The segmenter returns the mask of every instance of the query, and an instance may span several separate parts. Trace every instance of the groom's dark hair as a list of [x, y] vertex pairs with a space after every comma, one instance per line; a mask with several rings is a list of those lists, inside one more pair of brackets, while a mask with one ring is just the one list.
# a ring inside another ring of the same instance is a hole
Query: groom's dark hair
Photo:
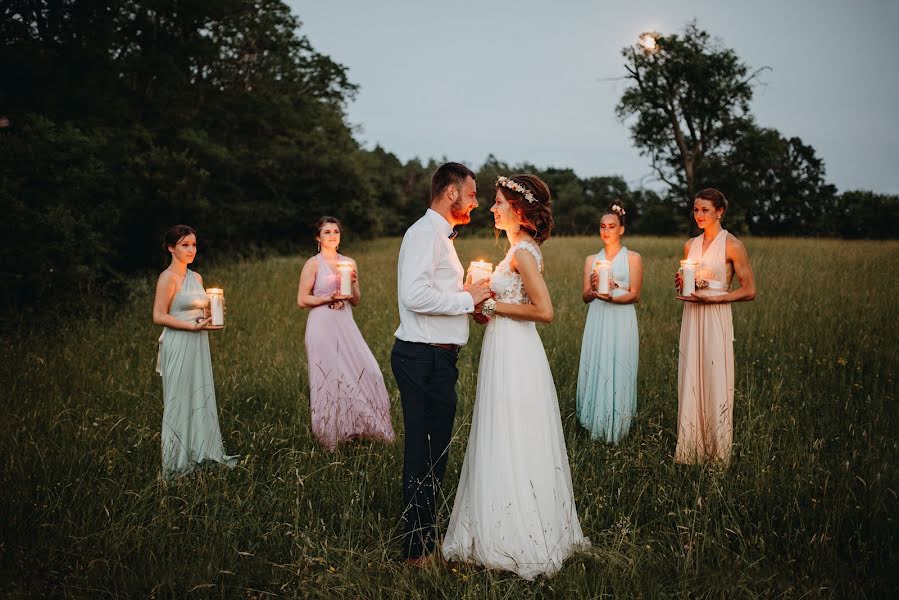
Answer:
[[463, 164], [454, 162], [448, 162], [438, 167], [431, 176], [431, 185], [429, 205], [441, 196], [446, 188], [451, 185], [460, 186], [469, 177], [476, 179], [475, 173]]

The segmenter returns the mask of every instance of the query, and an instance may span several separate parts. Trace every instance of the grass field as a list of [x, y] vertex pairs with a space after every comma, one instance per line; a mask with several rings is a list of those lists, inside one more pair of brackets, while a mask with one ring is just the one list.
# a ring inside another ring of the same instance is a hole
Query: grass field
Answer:
[[[546, 274], [557, 313], [553, 324], [539, 327], [557, 384], [579, 515], [594, 550], [570, 560], [555, 578], [528, 583], [510, 574], [478, 571], [408, 570], [399, 563], [401, 435], [394, 446], [360, 444], [325, 453], [312, 442], [303, 338], [306, 315], [294, 305], [301, 257], [278, 258], [201, 271], [207, 284], [223, 285], [228, 303], [228, 328], [210, 335], [225, 450], [247, 457], [237, 469], [203, 471], [168, 484], [160, 481], [161, 382], [153, 370], [158, 328], [150, 322], [152, 282], [136, 282], [132, 299], [107, 316], [2, 340], [3, 432], [0, 442], [0, 497], [2, 501], [0, 594], [7, 597], [480, 598], [716, 597], [721, 598], [871, 598], [897, 595], [899, 413], [896, 403], [899, 243], [748, 239], [760, 292], [755, 302], [734, 306], [736, 367], [735, 455], [727, 471], [675, 465], [677, 346], [681, 305], [672, 298], [671, 281], [684, 240], [632, 237], [626, 244], [645, 258], [646, 282], [638, 313], [641, 340], [637, 422], [620, 447], [591, 442], [574, 417], [577, 367], [585, 309], [579, 296], [583, 256], [598, 250], [598, 238], [551, 239], [545, 246]], [[386, 375], [397, 432], [402, 430], [401, 410], [388, 359], [396, 325], [395, 262], [399, 239], [355, 244], [346, 251], [358, 260], [363, 293], [355, 318]], [[459, 407], [445, 490], [447, 519], [469, 428], [482, 330], [475, 326], [470, 344], [460, 355]], [[461, 261], [482, 257], [498, 260], [505, 250], [491, 239], [458, 239]]]

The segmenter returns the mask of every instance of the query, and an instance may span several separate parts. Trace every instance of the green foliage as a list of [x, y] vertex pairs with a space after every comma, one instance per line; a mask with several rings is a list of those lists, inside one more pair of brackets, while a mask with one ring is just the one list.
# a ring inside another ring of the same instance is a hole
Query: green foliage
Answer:
[[824, 232], [820, 226], [821, 215], [828, 213], [836, 193], [835, 186], [826, 183], [823, 161], [815, 155], [814, 149], [797, 138], [786, 139], [776, 130], [747, 125], [734, 143], [728, 156], [711, 161], [703, 185], [725, 190], [733, 209], [728, 208], [727, 227], [761, 235], [774, 235], [819, 234]]
[[7, 313], [20, 306], [26, 309], [55, 304], [86, 293], [112, 276], [113, 252], [106, 233], [119, 216], [116, 145], [109, 131], [97, 131], [91, 136], [70, 125], [58, 125], [42, 117], [29, 115], [25, 120], [20, 134], [4, 135], [0, 148], [0, 204], [4, 217], [0, 223], [0, 231], [4, 241], [2, 248], [2, 285], [9, 293], [4, 295], [3, 311]]
[[[385, 148], [361, 149], [345, 119], [345, 107], [357, 91], [344, 66], [315, 50], [301, 32], [301, 23], [281, 0], [170, 1], [11, 0], [0, 6], [0, 106], [10, 125], [0, 129], [0, 206], [4, 239], [0, 280], [6, 292], [0, 305], [0, 321], [42, 318], [96, 306], [99, 294], [122, 300], [124, 278], [163, 267], [167, 257], [159, 249], [163, 229], [178, 222], [196, 226], [206, 261], [294, 251], [312, 246], [311, 224], [326, 213], [339, 217], [353, 239], [401, 234], [428, 206], [430, 176], [437, 164], [433, 159], [401, 161]], [[719, 185], [733, 202], [728, 217], [731, 229], [769, 235], [792, 234], [895, 237], [896, 199], [853, 192], [839, 198], [824, 180], [824, 166], [807, 144], [752, 125], [747, 112], [752, 77], [733, 52], [716, 46], [693, 24], [681, 36], [659, 37], [661, 52], [654, 56], [625, 50], [635, 85], [626, 91], [618, 110], [623, 119], [635, 116], [634, 139], [672, 186], [668, 194], [631, 188], [618, 176], [579, 178], [571, 169], [507, 164], [491, 155], [478, 171], [481, 204], [492, 205], [496, 175], [530, 171], [547, 180], [553, 192], [557, 236], [592, 233], [609, 202], [620, 201], [628, 208], [628, 232], [672, 234], [691, 227], [684, 194], [688, 173], [699, 185]], [[491, 214], [478, 210], [467, 234], [488, 237], [493, 235]]]
[[833, 200], [833, 206], [823, 210], [819, 216], [821, 229], [831, 234], [849, 238], [869, 238], [882, 239], [895, 238], [899, 229], [899, 196], [879, 194], [868, 191], [846, 191]]
[[[632, 139], [643, 155], [650, 157], [655, 174], [669, 187], [666, 197], [636, 200], [645, 219], [643, 233], [666, 233], [684, 228], [684, 218], [696, 192], [705, 187], [718, 187], [730, 201], [726, 226], [736, 232], [773, 236], [796, 235], [837, 235], [845, 237], [895, 237], [896, 203], [893, 196], [849, 192], [845, 199], [837, 196], [836, 187], [826, 182], [824, 162], [798, 137], [787, 138], [774, 129], [757, 127], [749, 110], [754, 81], [763, 69], [753, 71], [731, 50], [712, 40], [711, 36], [692, 21], [680, 35], [649, 34], [656, 44], [648, 49], [639, 43], [622, 50], [629, 83], [615, 110], [622, 121], [631, 121]], [[850, 204], [854, 206], [852, 218], [844, 218]]]
[[[899, 472], [896, 352], [890, 351], [899, 323], [892, 287], [899, 276], [898, 243], [746, 238], [760, 291], [755, 302], [734, 305], [735, 349], [734, 459], [727, 470], [674, 465], [677, 410], [677, 343], [682, 305], [673, 299], [671, 284], [684, 239], [625, 236], [625, 243], [644, 257], [645, 284], [637, 312], [641, 338], [637, 420], [619, 447], [593, 441], [575, 420], [576, 376], [586, 308], [580, 298], [583, 259], [601, 244], [595, 236], [550, 239], [544, 246], [547, 282], [557, 316], [552, 324], [538, 325], [557, 387], [579, 518], [594, 548], [568, 561], [556, 577], [528, 582], [506, 573], [468, 569], [419, 571], [400, 563], [402, 413], [388, 361], [396, 324], [396, 237], [353, 244], [364, 295], [353, 316], [383, 370], [399, 440], [391, 446], [358, 442], [326, 453], [312, 439], [303, 340], [306, 316], [295, 304], [297, 275], [306, 256], [276, 257], [201, 270], [205, 280], [223, 285], [228, 302], [227, 329], [210, 334], [219, 413], [226, 450], [245, 456], [234, 470], [205, 470], [166, 485], [160, 478], [161, 383], [153, 370], [159, 329], [149, 321], [154, 279], [132, 281], [133, 299], [101, 319], [71, 319], [53, 332], [22, 330], [2, 341], [7, 355], [0, 365], [5, 433], [0, 438], [0, 591], [7, 598], [57, 597], [448, 598], [878, 598], [897, 588], [896, 482]], [[448, 518], [469, 432], [483, 329], [473, 325], [470, 343], [459, 355], [459, 402], [441, 518]], [[504, 248], [490, 239], [465, 234], [455, 241], [463, 264], [479, 256], [499, 260]], [[838, 295], [821, 289], [845, 281], [847, 272], [865, 285], [841, 285]], [[813, 272], [822, 285], [795, 285]]]
[[13, 2], [5, 5], [1, 60], [5, 64], [0, 95], [11, 126], [0, 132], [0, 189], [6, 238], [15, 242], [7, 248], [2, 279], [10, 291], [4, 316], [17, 311], [29, 319], [36, 310], [57, 304], [61, 293], [73, 300], [126, 274], [160, 266], [165, 256], [157, 253], [163, 229], [179, 221], [196, 225], [209, 256], [241, 256], [261, 249], [286, 251], [310, 240], [309, 225], [321, 214], [338, 212], [350, 230], [377, 236], [381, 231], [381, 219], [369, 209], [370, 184], [358, 161], [359, 147], [345, 121], [343, 106], [356, 92], [343, 67], [316, 51], [296, 32], [300, 24], [283, 2], [269, 0], [118, 2], [100, 4], [79, 0], [59, 2]]
[[621, 120], [635, 119], [631, 127], [632, 139], [643, 155], [649, 156], [657, 176], [686, 201], [691, 201], [702, 181], [703, 168], [707, 159], [727, 152], [729, 144], [735, 140], [746, 123], [750, 121], [749, 105], [752, 95], [752, 82], [757, 73], [749, 74], [749, 69], [732, 50], [718, 46], [695, 22], [688, 24], [682, 35], [657, 36], [655, 51], [647, 51], [638, 44], [622, 50], [630, 83], [615, 110]]

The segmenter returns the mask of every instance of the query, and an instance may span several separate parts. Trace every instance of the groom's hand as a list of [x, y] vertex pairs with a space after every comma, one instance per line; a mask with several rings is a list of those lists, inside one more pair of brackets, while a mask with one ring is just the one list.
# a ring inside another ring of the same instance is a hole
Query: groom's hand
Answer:
[[469, 293], [472, 296], [474, 305], [476, 306], [480, 304], [489, 297], [492, 297], [492, 293], [490, 289], [490, 280], [485, 278], [475, 283], [466, 283], [463, 289]]

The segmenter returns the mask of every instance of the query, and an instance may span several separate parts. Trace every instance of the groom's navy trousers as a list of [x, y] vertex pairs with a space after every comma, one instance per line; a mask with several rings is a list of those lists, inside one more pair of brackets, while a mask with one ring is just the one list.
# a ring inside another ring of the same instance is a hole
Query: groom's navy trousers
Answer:
[[429, 344], [408, 342], [397, 339], [392, 351], [391, 364], [400, 392], [404, 418], [405, 441], [403, 474], [404, 528], [404, 553], [407, 558], [419, 557], [433, 552], [437, 540], [436, 521], [439, 507], [447, 503], [439, 489], [446, 467], [457, 401], [455, 386], [458, 376], [457, 351]]

